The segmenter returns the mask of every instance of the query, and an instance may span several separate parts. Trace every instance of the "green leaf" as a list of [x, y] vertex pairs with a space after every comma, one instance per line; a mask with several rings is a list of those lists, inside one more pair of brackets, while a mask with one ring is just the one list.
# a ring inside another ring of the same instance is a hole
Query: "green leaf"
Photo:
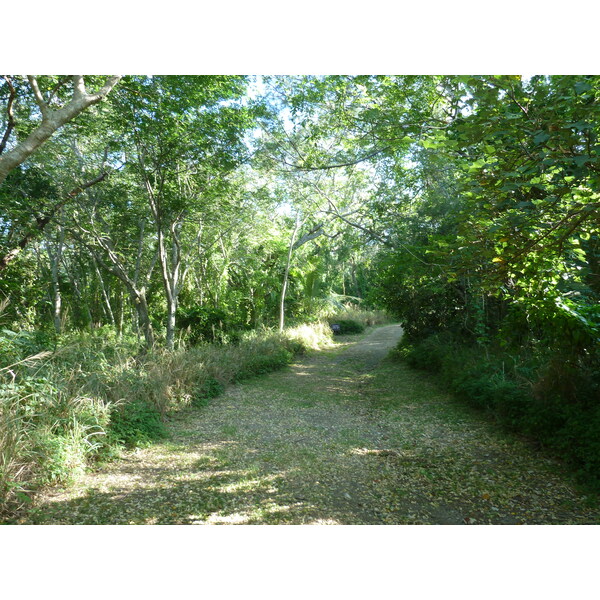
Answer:
[[577, 94], [581, 94], [587, 91], [591, 91], [591, 86], [588, 82], [584, 81], [579, 81], [575, 83], [574, 87]]
[[15, 493], [15, 494], [18, 500], [22, 501], [20, 502], [31, 503], [32, 499], [26, 494], [20, 491], [19, 491]]
[[426, 149], [433, 149], [438, 147], [438, 142], [433, 140], [427, 139], [425, 139], [421, 141], [421, 145]]

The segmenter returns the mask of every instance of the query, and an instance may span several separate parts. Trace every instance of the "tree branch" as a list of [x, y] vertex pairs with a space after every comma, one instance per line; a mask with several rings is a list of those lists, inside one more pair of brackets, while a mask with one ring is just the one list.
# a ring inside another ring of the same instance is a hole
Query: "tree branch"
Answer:
[[27, 77], [31, 88], [33, 92], [36, 103], [40, 109], [43, 118], [47, 117], [49, 110], [47, 103], [46, 103], [40, 90], [38, 84], [36, 77], [29, 74]]
[[2, 257], [0, 259], [0, 271], [4, 270], [34, 238], [38, 236], [45, 228], [57, 212], [71, 200], [88, 188], [102, 181], [108, 176], [108, 172], [103, 172], [97, 177], [76, 187], [67, 194], [64, 198], [59, 201], [42, 217], [38, 217], [30, 224], [28, 232], [24, 235], [15, 247]]
[[10, 91], [7, 106], [7, 127], [2, 139], [0, 143], [0, 155], [2, 154], [5, 148], [9, 138], [15, 125], [14, 114], [12, 108], [16, 95], [16, 91], [9, 77], [10, 76], [5, 75], [4, 78], [8, 86]]
[[109, 93], [119, 80], [121, 76], [112, 76], [107, 79], [105, 85], [95, 94], [86, 94], [83, 76], [73, 76], [73, 95], [69, 102], [57, 110], [50, 110], [43, 98], [36, 80], [34, 76], [29, 76], [29, 81], [33, 91], [36, 102], [42, 112], [42, 121], [30, 134], [26, 139], [19, 143], [8, 152], [0, 157], [0, 184], [5, 180], [9, 172], [21, 164], [42, 145], [61, 127], [72, 120], [90, 106], [101, 100]]

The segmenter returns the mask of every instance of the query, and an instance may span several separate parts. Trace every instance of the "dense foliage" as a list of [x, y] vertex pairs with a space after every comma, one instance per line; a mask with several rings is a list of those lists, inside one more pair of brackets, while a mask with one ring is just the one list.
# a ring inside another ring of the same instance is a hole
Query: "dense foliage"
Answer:
[[[459, 77], [448, 84], [448, 102], [455, 114], [445, 127], [425, 136], [413, 156], [421, 187], [398, 211], [400, 218], [390, 230], [411, 249], [391, 248], [379, 254], [377, 271], [379, 300], [401, 318], [407, 331], [404, 352], [412, 364], [443, 373], [446, 381], [461, 397], [490, 410], [503, 423], [531, 435], [574, 461], [586, 481], [597, 487], [600, 462], [599, 439], [600, 358], [599, 183], [600, 166], [598, 137], [600, 81], [595, 77], [535, 77], [526, 82], [517, 77]], [[396, 171], [396, 185], [408, 187], [415, 174]]]

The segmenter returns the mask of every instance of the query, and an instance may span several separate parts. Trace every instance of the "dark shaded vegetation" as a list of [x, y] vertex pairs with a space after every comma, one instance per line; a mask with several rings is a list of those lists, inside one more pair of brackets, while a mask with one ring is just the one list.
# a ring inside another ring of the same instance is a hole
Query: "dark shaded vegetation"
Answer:
[[466, 345], [448, 335], [432, 335], [418, 342], [403, 341], [396, 353], [414, 367], [436, 374], [447, 387], [460, 400], [487, 413], [508, 430], [523, 434], [571, 464], [580, 482], [595, 492], [600, 491], [600, 408], [597, 403], [600, 392], [600, 374], [593, 361], [570, 364], [567, 356], [551, 355], [547, 351], [538, 356], [510, 353], [501, 350], [491, 352], [480, 347]]
[[334, 333], [341, 335], [354, 334], [358, 334], [363, 332], [365, 328], [363, 324], [354, 320], [348, 319], [340, 319], [342, 320], [330, 321], [330, 325], [333, 327]]

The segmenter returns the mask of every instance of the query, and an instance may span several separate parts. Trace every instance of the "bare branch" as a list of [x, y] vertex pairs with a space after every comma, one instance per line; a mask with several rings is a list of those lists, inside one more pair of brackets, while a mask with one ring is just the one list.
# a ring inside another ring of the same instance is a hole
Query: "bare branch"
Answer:
[[49, 110], [49, 108], [43, 97], [39, 88], [37, 80], [35, 76], [29, 75], [27, 77], [31, 88], [33, 92], [36, 103], [40, 109], [43, 118], [47, 117]]

